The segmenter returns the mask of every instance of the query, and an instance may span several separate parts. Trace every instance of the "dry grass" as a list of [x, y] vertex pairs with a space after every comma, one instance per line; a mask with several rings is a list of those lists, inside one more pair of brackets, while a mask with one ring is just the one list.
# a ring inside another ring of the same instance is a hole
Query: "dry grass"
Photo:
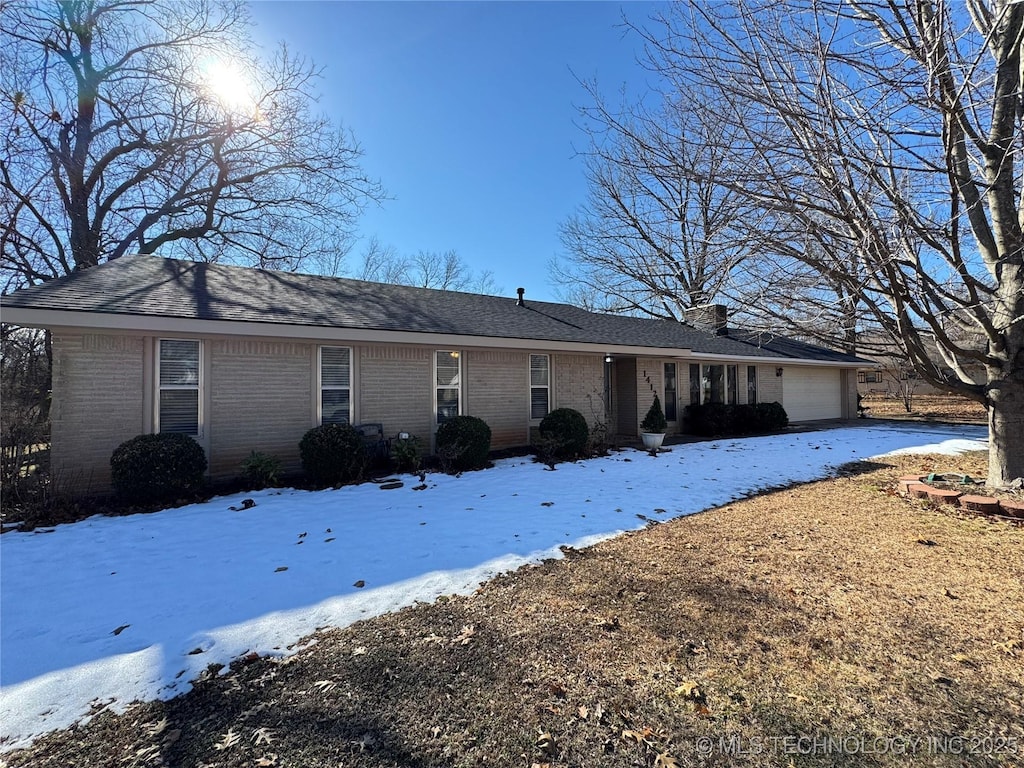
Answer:
[[908, 413], [901, 399], [879, 395], [868, 395], [863, 398], [862, 404], [870, 409], [869, 418], [890, 418], [929, 421], [944, 421], [960, 423], [987, 423], [987, 414], [983, 405], [975, 401], [954, 395], [932, 394], [934, 395], [914, 395], [912, 402], [912, 411]]
[[[427, 767], [530, 766], [851, 765], [1020, 766], [1024, 753], [1024, 528], [930, 508], [895, 496], [891, 485], [900, 474], [936, 471], [978, 472], [986, 459], [901, 456], [888, 466], [859, 466], [841, 478], [779, 491], [630, 534], [494, 580], [470, 597], [443, 599], [338, 630], [322, 631], [312, 647], [285, 661], [261, 659], [199, 683], [191, 693], [171, 701], [140, 705], [119, 716], [103, 713], [87, 725], [41, 739], [31, 750], [7, 755], [11, 766], [394, 766]], [[966, 742], [938, 741], [955, 754], [941, 754], [909, 739], [967, 738]], [[867, 738], [820, 746], [799, 737]], [[746, 755], [727, 754], [728, 739]]]

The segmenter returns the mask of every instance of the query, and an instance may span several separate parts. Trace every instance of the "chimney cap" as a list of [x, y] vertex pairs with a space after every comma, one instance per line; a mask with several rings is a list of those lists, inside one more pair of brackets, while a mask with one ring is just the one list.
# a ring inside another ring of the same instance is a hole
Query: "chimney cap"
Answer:
[[516, 289], [518, 295], [517, 302], [517, 306], [524, 306], [524, 299], [525, 289], [521, 287]]

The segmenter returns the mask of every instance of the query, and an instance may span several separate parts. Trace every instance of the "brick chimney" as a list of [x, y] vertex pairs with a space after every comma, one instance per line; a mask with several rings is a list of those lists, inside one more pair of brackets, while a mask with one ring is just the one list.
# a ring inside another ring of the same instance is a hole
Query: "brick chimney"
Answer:
[[709, 304], [689, 308], [684, 311], [684, 321], [697, 328], [715, 333], [717, 335], [728, 335], [728, 308], [722, 304]]

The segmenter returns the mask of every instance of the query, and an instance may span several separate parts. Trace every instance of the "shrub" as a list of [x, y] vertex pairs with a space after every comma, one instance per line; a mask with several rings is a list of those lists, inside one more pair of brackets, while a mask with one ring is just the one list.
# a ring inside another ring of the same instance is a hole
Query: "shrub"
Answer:
[[391, 455], [395, 462], [397, 471], [404, 472], [415, 472], [419, 470], [421, 464], [420, 447], [420, 440], [414, 434], [406, 438], [397, 438], [392, 442]]
[[111, 457], [111, 483], [117, 495], [129, 501], [144, 503], [162, 501], [193, 493], [202, 487], [207, 463], [204, 450], [194, 439], [184, 434], [165, 433], [140, 435], [124, 442], [115, 449]]
[[786, 428], [789, 423], [788, 416], [781, 404], [777, 402], [769, 403], [757, 403], [754, 407], [758, 415], [759, 431], [778, 431]]
[[545, 452], [550, 453], [553, 458], [568, 459], [579, 457], [586, 452], [590, 431], [585, 418], [580, 412], [570, 408], [559, 408], [548, 413], [541, 421], [539, 429]]
[[718, 403], [709, 403], [701, 405], [688, 405], [684, 413], [688, 432], [707, 437], [737, 435], [780, 431], [788, 425], [788, 418], [780, 403], [769, 403], [729, 405]]
[[653, 433], [664, 433], [667, 428], [667, 422], [658, 395], [655, 394], [653, 401], [640, 426], [642, 432]]
[[437, 453], [444, 471], [453, 472], [482, 468], [487, 465], [490, 450], [491, 432], [490, 427], [480, 418], [471, 416], [461, 415], [450, 418], [442, 423], [436, 432], [436, 443]]
[[355, 428], [348, 424], [325, 424], [308, 430], [301, 440], [299, 445], [302, 467], [310, 482], [319, 487], [338, 485], [360, 479], [366, 467], [368, 460], [363, 437]]
[[281, 465], [279, 458], [256, 451], [252, 451], [248, 457], [243, 461], [241, 467], [244, 480], [254, 489], [261, 489], [278, 485]]

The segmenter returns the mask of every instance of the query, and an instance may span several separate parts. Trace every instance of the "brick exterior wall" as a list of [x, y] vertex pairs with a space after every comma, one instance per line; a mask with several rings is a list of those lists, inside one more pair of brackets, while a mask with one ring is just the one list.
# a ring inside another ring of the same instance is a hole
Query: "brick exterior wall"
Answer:
[[491, 429], [493, 450], [529, 445], [530, 402], [529, 379], [529, 352], [490, 350], [471, 350], [466, 353], [463, 371], [465, 377], [463, 413], [483, 419]]
[[604, 364], [602, 355], [587, 355], [553, 354], [551, 360], [553, 378], [552, 408], [571, 408], [580, 412], [592, 426], [598, 421], [606, 421], [604, 411]]
[[406, 347], [378, 345], [356, 348], [355, 352], [358, 359], [355, 418], [357, 423], [383, 423], [384, 435], [393, 436], [402, 430], [419, 438], [424, 449], [429, 450], [432, 442], [433, 424], [433, 349], [424, 347]]
[[777, 402], [782, 403], [783, 399], [783, 377], [776, 376], [776, 366], [757, 365], [758, 387], [758, 401], [764, 403]]
[[298, 470], [300, 466], [298, 444], [305, 432], [313, 425], [310, 398], [315, 384], [316, 346], [308, 343], [231, 339], [216, 339], [205, 342], [210, 374], [205, 392], [209, 408], [206, 421], [206, 441], [211, 475], [217, 477], [239, 476], [241, 463], [253, 450], [277, 457], [286, 471]]
[[54, 334], [52, 338], [53, 358], [53, 405], [51, 409], [52, 466], [55, 480], [61, 489], [75, 495], [109, 491], [111, 453], [121, 442], [144, 432], [144, 339], [140, 336], [96, 334]]

